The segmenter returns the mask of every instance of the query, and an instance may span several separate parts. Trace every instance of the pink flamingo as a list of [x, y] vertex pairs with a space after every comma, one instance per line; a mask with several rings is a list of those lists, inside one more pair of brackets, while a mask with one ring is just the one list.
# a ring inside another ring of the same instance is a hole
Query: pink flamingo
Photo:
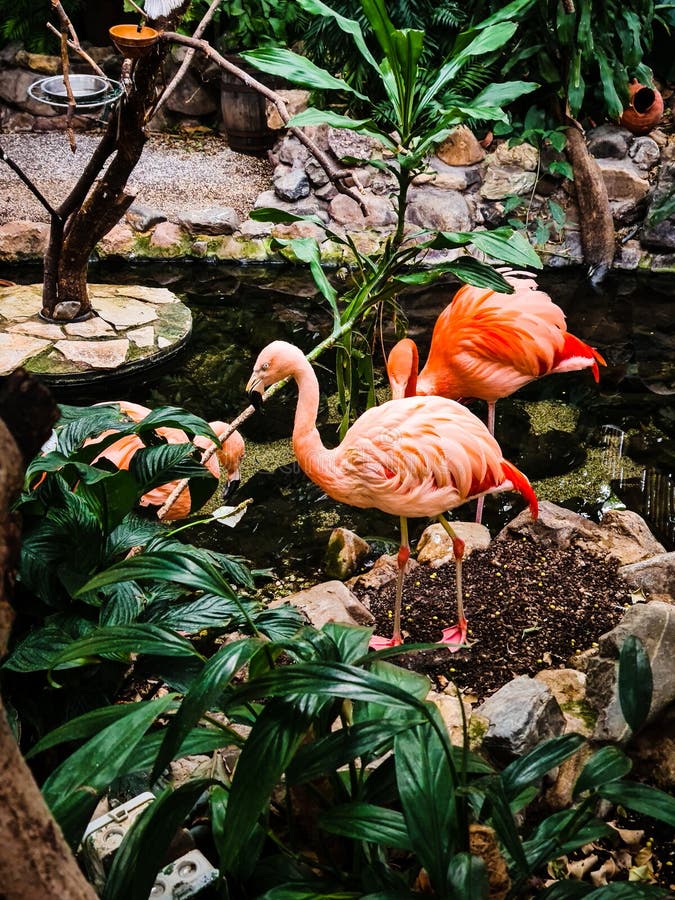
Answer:
[[[515, 289], [513, 294], [498, 293], [490, 289], [464, 285], [457, 292], [452, 301], [439, 316], [434, 327], [428, 359], [418, 375], [418, 350], [413, 340], [405, 339], [393, 346], [386, 363], [393, 397], [437, 395], [452, 399], [478, 398], [486, 401], [488, 406], [488, 430], [494, 434], [496, 400], [509, 396], [527, 383], [549, 374], [590, 368], [597, 383], [599, 379], [598, 363], [605, 366], [604, 358], [594, 349], [567, 331], [564, 313], [531, 277], [517, 277], [525, 273], [510, 273], [505, 278]], [[477, 521], [481, 520], [483, 499], [479, 503]]]
[[444, 630], [441, 642], [456, 650], [466, 639], [466, 621], [462, 604], [461, 565], [464, 545], [442, 513], [482, 494], [517, 489], [528, 501], [533, 517], [537, 515], [537, 501], [528, 480], [516, 467], [503, 459], [499, 446], [483, 424], [473, 413], [454, 401], [434, 396], [393, 400], [365, 412], [348, 431], [340, 445], [334, 449], [324, 448], [316, 426], [319, 397], [319, 383], [311, 366], [297, 346], [277, 340], [261, 351], [246, 389], [253, 404], [259, 407], [265, 389], [286, 377], [293, 377], [299, 387], [293, 434], [293, 450], [304, 473], [336, 501], [361, 508], [374, 508], [400, 517], [401, 536], [399, 549], [393, 636], [390, 640], [375, 636], [370, 645], [376, 649], [401, 644], [401, 607], [404, 570], [410, 554], [407, 517], [437, 517], [452, 539], [457, 571], [457, 625]]
[[[244, 442], [239, 433], [234, 431], [204, 464], [217, 480], [220, 475], [220, 463], [227, 472], [227, 487], [224, 493], [224, 498], [231, 494], [238, 484], [240, 479], [239, 467], [245, 452]], [[107, 459], [120, 469], [128, 469], [135, 453], [146, 446], [138, 435], [125, 435], [104, 450], [93, 460], [94, 463], [103, 458]], [[157, 487], [144, 494], [139, 504], [144, 507], [162, 507], [179, 482], [175, 480]], [[164, 516], [165, 520], [175, 520], [187, 517], [191, 511], [191, 500], [189, 488], [185, 488], [177, 498]], [[115, 401], [119, 407], [121, 412], [134, 422], [140, 422], [152, 411], [148, 408], [126, 401]], [[184, 431], [170, 427], [160, 427], [155, 430], [168, 444], [188, 444], [190, 440]], [[191, 443], [203, 450], [209, 450], [213, 445], [213, 441], [202, 435], [197, 435]], [[229, 427], [226, 423], [218, 421], [208, 423], [217, 435], [224, 433]], [[106, 430], [97, 438], [90, 439], [85, 443], [94, 443], [114, 430]]]

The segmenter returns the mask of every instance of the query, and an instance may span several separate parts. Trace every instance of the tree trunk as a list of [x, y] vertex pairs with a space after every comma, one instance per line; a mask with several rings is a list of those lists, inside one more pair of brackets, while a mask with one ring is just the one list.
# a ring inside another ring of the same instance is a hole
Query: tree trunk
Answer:
[[[57, 321], [88, 318], [92, 313], [87, 287], [87, 273], [89, 260], [96, 245], [122, 217], [135, 198], [125, 192], [126, 183], [140, 158], [147, 139], [145, 130], [148, 118], [157, 98], [157, 87], [162, 75], [163, 61], [169, 46], [161, 41], [146, 55], [132, 61], [125, 60], [122, 77], [128, 88], [121, 98], [94, 155], [72, 191], [58, 210], [58, 218], [53, 217], [49, 245], [45, 258], [42, 317]], [[110, 155], [112, 159], [104, 174], [97, 180]]]
[[610, 209], [607, 189], [600, 169], [596, 161], [589, 152], [583, 133], [574, 125], [569, 125], [566, 130], [567, 134], [567, 147], [574, 172], [574, 181], [580, 218], [580, 231], [584, 260], [590, 267], [593, 274], [593, 280], [601, 280], [612, 265], [615, 252], [615, 234], [613, 220]]
[[[95, 900], [96, 894], [80, 870], [59, 828], [48, 809], [14, 738], [0, 697], [0, 833], [2, 837], [2, 851], [0, 855], [0, 896], [5, 900], [25, 900], [29, 898], [62, 898], [66, 900]], [[17, 517], [8, 510], [22, 484], [23, 460], [12, 430], [31, 456], [46, 438], [56, 417], [54, 402], [48, 403], [38, 387], [35, 398], [35, 385], [19, 370], [4, 382], [0, 398], [0, 658], [6, 652], [13, 616], [9, 595], [17, 563], [20, 530]], [[10, 412], [5, 413], [5, 401]]]

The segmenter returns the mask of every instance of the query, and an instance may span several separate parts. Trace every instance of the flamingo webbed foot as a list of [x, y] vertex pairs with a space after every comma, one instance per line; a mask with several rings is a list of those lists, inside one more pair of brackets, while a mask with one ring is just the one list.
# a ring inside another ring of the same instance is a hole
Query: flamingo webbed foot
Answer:
[[376, 651], [398, 646], [402, 645], [403, 641], [400, 635], [395, 635], [388, 639], [378, 635], [373, 635], [370, 640], [369, 644], [369, 648]]
[[438, 643], [447, 646], [451, 652], [456, 652], [460, 649], [467, 646], [467, 621], [461, 618], [458, 623], [442, 630], [442, 639]]

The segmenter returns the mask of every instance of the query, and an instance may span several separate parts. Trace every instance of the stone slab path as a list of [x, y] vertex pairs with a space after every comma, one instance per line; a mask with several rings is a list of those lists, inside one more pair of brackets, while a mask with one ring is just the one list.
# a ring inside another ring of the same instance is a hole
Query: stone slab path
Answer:
[[98, 380], [112, 374], [129, 374], [136, 370], [164, 361], [181, 348], [191, 335], [192, 321], [190, 310], [168, 289], [137, 286], [89, 285], [90, 298], [97, 315], [92, 319], [77, 323], [56, 324], [43, 321], [39, 315], [42, 285], [0, 286], [0, 375], [7, 375], [20, 365], [49, 384], [70, 385]]

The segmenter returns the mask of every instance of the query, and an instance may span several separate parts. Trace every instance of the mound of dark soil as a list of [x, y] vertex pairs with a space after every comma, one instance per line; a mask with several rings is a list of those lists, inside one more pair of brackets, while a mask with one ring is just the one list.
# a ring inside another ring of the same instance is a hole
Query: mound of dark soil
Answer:
[[[486, 550], [473, 552], [463, 563], [464, 600], [470, 645], [454, 654], [444, 648], [402, 656], [398, 663], [422, 671], [443, 683], [447, 678], [481, 700], [519, 674], [533, 675], [544, 668], [565, 666], [570, 657], [589, 647], [617, 624], [631, 598], [613, 560], [569, 549], [542, 547], [528, 538], [496, 540]], [[440, 640], [441, 629], [455, 622], [456, 575], [454, 562], [437, 569], [419, 565], [405, 578], [402, 623], [406, 642], [427, 642]], [[377, 622], [377, 634], [391, 635], [395, 588], [392, 582], [375, 591], [353, 588], [359, 599], [366, 599]]]

